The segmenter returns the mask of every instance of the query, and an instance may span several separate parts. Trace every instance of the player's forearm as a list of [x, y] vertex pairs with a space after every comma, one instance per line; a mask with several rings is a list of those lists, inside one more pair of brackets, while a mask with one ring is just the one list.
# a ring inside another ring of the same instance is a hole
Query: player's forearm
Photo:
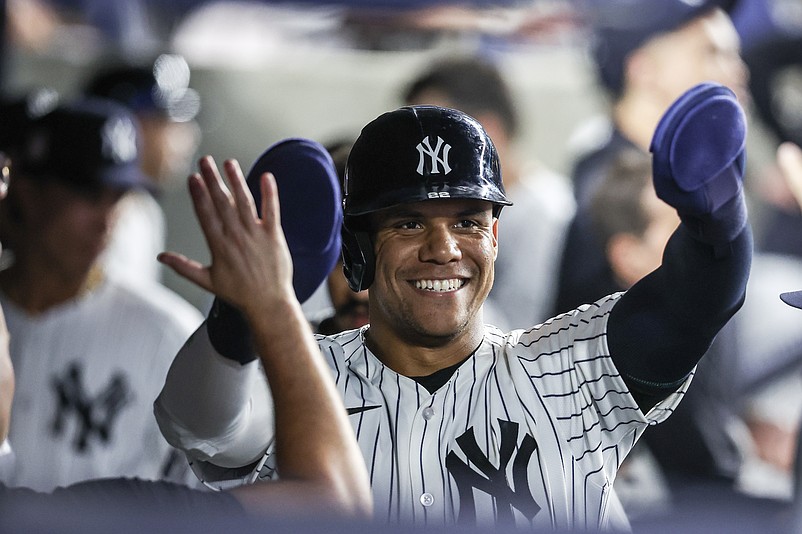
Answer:
[[171, 365], [163, 388], [154, 405], [155, 415], [160, 428], [167, 441], [191, 456], [224, 467], [238, 467], [250, 464], [260, 457], [270, 442], [273, 430], [272, 403], [265, 381], [257, 362], [243, 366], [217, 354], [209, 341], [204, 323], [184, 345]]
[[623, 376], [650, 383], [671, 385], [685, 377], [693, 368], [709, 347], [718, 331], [739, 310], [744, 298], [752, 256], [752, 234], [748, 226], [731, 242], [726, 255], [718, 254], [713, 246], [698, 241], [681, 225], [670, 240], [665, 252], [663, 264], [658, 270], [640, 281], [626, 293], [612, 311], [608, 326], [608, 343], [612, 357]]
[[269, 316], [265, 313], [248, 315], [255, 341], [273, 395], [275, 408], [277, 469], [283, 485], [281, 496], [276, 496], [289, 507], [300, 503], [316, 502], [322, 511], [332, 511], [347, 515], [367, 516], [372, 509], [371, 493], [364, 463], [338, 392], [298, 302], [292, 299], [272, 310]]
[[661, 267], [633, 286], [614, 308], [608, 322], [608, 341], [611, 357], [632, 390], [645, 396], [649, 400], [637, 399], [643, 409], [676, 389], [709, 347], [717, 333], [742, 305], [751, 264], [752, 242], [743, 187], [746, 138], [746, 116], [733, 91], [717, 83], [703, 83], [689, 89], [672, 104], [658, 123], [651, 143], [653, 179], [657, 196], [676, 209], [682, 222], [666, 246]]

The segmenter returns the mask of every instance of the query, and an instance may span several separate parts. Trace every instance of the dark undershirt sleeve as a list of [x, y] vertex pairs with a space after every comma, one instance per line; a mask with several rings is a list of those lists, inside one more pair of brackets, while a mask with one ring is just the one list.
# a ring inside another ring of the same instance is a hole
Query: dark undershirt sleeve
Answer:
[[686, 378], [710, 346], [717, 333], [742, 305], [751, 264], [752, 234], [748, 225], [728, 244], [714, 247], [694, 239], [683, 222], [667, 243], [661, 267], [634, 285], [613, 308], [608, 325], [608, 344], [613, 361], [644, 413], [676, 389]]

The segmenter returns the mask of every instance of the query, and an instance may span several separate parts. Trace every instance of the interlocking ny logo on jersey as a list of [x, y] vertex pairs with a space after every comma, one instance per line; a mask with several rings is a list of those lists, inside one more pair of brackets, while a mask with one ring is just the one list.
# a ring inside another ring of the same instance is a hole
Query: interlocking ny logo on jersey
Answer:
[[437, 135], [435, 147], [432, 148], [429, 137], [427, 135], [416, 147], [419, 153], [419, 160], [417, 170], [417, 174], [424, 175], [425, 170], [429, 174], [439, 174], [441, 166], [444, 174], [448, 174], [451, 170], [448, 159], [451, 146]]
[[55, 376], [53, 382], [57, 403], [55, 417], [52, 424], [53, 435], [58, 436], [63, 435], [69, 417], [73, 416], [77, 424], [73, 444], [74, 450], [85, 453], [92, 438], [96, 437], [101, 443], [109, 443], [112, 433], [112, 427], [124, 406], [131, 402], [130, 388], [125, 377], [121, 374], [112, 375], [109, 384], [92, 399], [86, 391], [83, 380], [83, 368], [74, 361], [64, 372], [62, 376]]
[[[476, 519], [476, 509], [474, 501], [474, 489], [481, 491], [494, 498], [497, 512], [497, 521], [501, 524], [514, 524], [513, 507], [531, 521], [541, 509], [532, 496], [528, 479], [528, 464], [537, 446], [535, 439], [527, 433], [517, 445], [518, 423], [498, 419], [500, 438], [500, 466], [493, 466], [488, 457], [479, 447], [472, 427], [455, 440], [467, 459], [478, 471], [474, 470], [451, 450], [446, 457], [446, 467], [456, 483], [460, 498], [460, 508], [458, 522], [462, 524], [474, 524]], [[509, 483], [506, 472], [510, 461], [512, 462], [513, 488]]]

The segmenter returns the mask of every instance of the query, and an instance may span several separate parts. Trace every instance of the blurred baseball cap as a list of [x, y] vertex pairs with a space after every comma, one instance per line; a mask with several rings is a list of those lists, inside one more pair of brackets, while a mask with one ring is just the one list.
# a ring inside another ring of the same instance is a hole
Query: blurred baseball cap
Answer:
[[189, 87], [190, 75], [190, 68], [183, 56], [175, 54], [163, 54], [158, 56], [152, 64], [144, 65], [134, 65], [126, 64], [113, 66], [100, 70], [97, 74], [87, 85], [84, 91], [84, 95], [112, 99], [122, 104], [135, 113], [160, 115], [174, 122], [187, 122], [194, 119], [200, 109], [200, 97], [196, 90]]
[[799, 291], [785, 292], [780, 295], [781, 300], [787, 304], [793, 307], [802, 309], [802, 290], [797, 290]]
[[82, 99], [58, 107], [31, 122], [25, 134], [16, 158], [12, 158], [12, 164], [20, 173], [32, 178], [57, 180], [79, 190], [91, 190], [106, 187], [122, 190], [141, 188], [150, 190], [152, 186], [149, 180], [141, 171], [139, 161], [139, 134], [132, 114], [123, 106], [113, 101], [101, 99]]
[[584, 0], [582, 4], [585, 9], [592, 32], [592, 53], [602, 82], [613, 94], [620, 94], [623, 86], [624, 66], [628, 55], [657, 35], [674, 31], [690, 21], [717, 7], [729, 13], [738, 4], [736, 0]]
[[52, 111], [59, 103], [59, 95], [54, 89], [46, 87], [39, 87], [19, 95], [7, 96], [0, 100], [0, 151], [9, 156], [18, 150], [31, 124], [37, 119]]

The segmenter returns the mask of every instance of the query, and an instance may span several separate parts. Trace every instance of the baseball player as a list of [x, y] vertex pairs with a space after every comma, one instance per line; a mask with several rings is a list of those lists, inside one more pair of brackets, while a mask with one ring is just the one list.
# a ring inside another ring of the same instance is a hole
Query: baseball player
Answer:
[[[492, 284], [500, 212], [508, 207], [493, 143], [475, 119], [455, 110], [431, 106], [405, 107], [383, 114], [365, 126], [350, 152], [345, 183], [343, 238], [343, 268], [354, 291], [370, 287], [370, 325], [317, 340], [341, 393], [370, 476], [377, 519], [394, 523], [430, 525], [508, 525], [556, 529], [619, 527], [617, 500], [612, 488], [617, 468], [647, 426], [665, 419], [687, 389], [695, 366], [717, 332], [742, 303], [751, 257], [751, 235], [746, 217], [741, 185], [746, 121], [733, 93], [721, 85], [697, 86], [670, 109], [654, 136], [655, 185], [662, 198], [677, 209], [683, 221], [667, 246], [663, 265], [626, 293], [615, 294], [530, 328], [505, 332], [483, 323], [482, 306]], [[269, 389], [259, 375], [258, 363], [241, 354], [236, 364], [210, 342], [203, 325], [177, 356], [154, 410], [167, 441], [187, 452], [198, 475], [212, 487], [276, 477]], [[213, 392], [217, 400], [199, 414], [198, 401]], [[184, 273], [190, 268], [184, 263], [170, 260], [170, 266]]]
[[154, 191], [130, 191], [121, 200], [117, 209], [118, 219], [101, 260], [107, 270], [132, 281], [161, 281], [161, 266], [154, 258], [165, 249], [168, 221], [154, 193], [175, 189], [190, 170], [201, 136], [196, 116], [200, 109], [200, 96], [189, 84], [191, 74], [189, 66], [182, 56], [175, 54], [160, 54], [152, 62], [134, 63], [112, 62], [94, 73], [88, 81], [83, 91], [84, 96], [111, 99], [126, 107], [132, 114], [139, 128], [141, 141], [140, 168], [153, 186]]
[[16, 131], [16, 140], [3, 139], [2, 150], [8, 150], [14, 176], [0, 207], [3, 246], [13, 253], [11, 265], [0, 271], [0, 300], [10, 336], [10, 353], [15, 372], [16, 387], [14, 413], [7, 436], [16, 456], [12, 473], [3, 481], [44, 491], [91, 478], [114, 476], [136, 476], [146, 479], [168, 478], [196, 483], [179, 453], [165, 442], [153, 420], [151, 407], [174, 354], [204, 319], [197, 309], [165, 288], [155, 284], [132, 286], [104, 271], [98, 261], [112, 227], [117, 203], [125, 191], [148, 186], [138, 167], [137, 130], [129, 112], [109, 100], [83, 99], [58, 105], [44, 114], [15, 122], [9, 114], [3, 114], [3, 128]]

